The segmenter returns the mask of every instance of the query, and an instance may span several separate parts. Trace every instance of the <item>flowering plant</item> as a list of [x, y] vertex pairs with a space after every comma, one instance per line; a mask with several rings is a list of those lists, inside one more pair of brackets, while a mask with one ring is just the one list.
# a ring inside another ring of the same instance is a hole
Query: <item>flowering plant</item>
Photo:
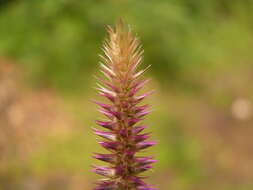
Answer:
[[109, 167], [94, 166], [93, 171], [98, 174], [106, 178], [98, 182], [94, 190], [151, 190], [155, 189], [145, 183], [140, 173], [150, 169], [155, 161], [152, 157], [136, 156], [137, 153], [156, 144], [152, 141], [146, 141], [149, 137], [149, 133], [140, 133], [147, 127], [144, 125], [139, 125], [138, 122], [142, 120], [149, 112], [149, 105], [138, 105], [142, 100], [153, 92], [153, 90], [137, 96], [138, 91], [150, 80], [140, 78], [147, 68], [139, 71], [136, 71], [142, 60], [143, 51], [139, 44], [139, 40], [132, 34], [131, 30], [120, 21], [116, 25], [115, 29], [108, 27], [108, 32], [109, 36], [104, 43], [103, 48], [103, 55], [101, 55], [100, 71], [103, 73], [104, 77], [97, 77], [98, 82], [98, 94], [108, 99], [109, 103], [94, 102], [99, 106], [99, 110], [107, 119], [103, 121], [97, 120], [96, 124], [107, 130], [93, 129], [95, 134], [103, 139], [98, 143], [110, 152], [109, 154], [95, 153], [94, 158], [108, 163]]

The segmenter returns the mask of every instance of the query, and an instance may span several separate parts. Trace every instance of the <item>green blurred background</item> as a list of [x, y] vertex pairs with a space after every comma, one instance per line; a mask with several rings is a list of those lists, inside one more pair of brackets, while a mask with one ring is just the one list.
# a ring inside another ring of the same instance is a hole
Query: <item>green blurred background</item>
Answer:
[[91, 130], [94, 120], [100, 117], [90, 99], [95, 97], [93, 74], [98, 73], [98, 55], [101, 51], [101, 44], [106, 34], [105, 25], [112, 24], [120, 17], [130, 24], [140, 38], [145, 50], [144, 65], [153, 64], [146, 76], [153, 79], [148, 88], [154, 88], [157, 92], [145, 102], [153, 104], [153, 111], [146, 120], [158, 145], [151, 149], [147, 154], [155, 155], [158, 161], [150, 175], [149, 183], [153, 184], [160, 190], [253, 190], [253, 184], [253, 117], [252, 113], [253, 92], [252, 88], [253, 72], [253, 0], [82, 0], [0, 0], [0, 190], [90, 190], [98, 176], [90, 172], [90, 166], [97, 162], [90, 158], [93, 151], [101, 151]]

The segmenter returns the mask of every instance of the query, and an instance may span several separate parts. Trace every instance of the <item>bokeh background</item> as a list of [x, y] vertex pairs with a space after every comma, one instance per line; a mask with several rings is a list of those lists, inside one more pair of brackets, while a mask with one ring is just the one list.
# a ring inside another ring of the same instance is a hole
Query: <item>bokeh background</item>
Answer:
[[113, 23], [120, 17], [129, 23], [141, 40], [145, 51], [144, 65], [153, 64], [146, 76], [153, 79], [148, 88], [154, 88], [157, 92], [145, 102], [153, 104], [153, 111], [146, 120], [158, 145], [151, 149], [147, 154], [155, 155], [158, 161], [150, 175], [149, 183], [153, 184], [160, 190], [253, 190], [253, 117], [252, 113], [253, 92], [252, 88], [253, 74], [253, 1], [249, 0], [82, 0], [0, 0], [0, 190], [90, 190], [98, 176], [90, 172], [90, 166], [97, 162], [90, 158], [93, 151], [101, 151], [91, 130], [96, 118], [100, 117], [90, 99], [95, 97], [93, 74], [97, 73], [101, 44], [105, 36], [105, 26]]

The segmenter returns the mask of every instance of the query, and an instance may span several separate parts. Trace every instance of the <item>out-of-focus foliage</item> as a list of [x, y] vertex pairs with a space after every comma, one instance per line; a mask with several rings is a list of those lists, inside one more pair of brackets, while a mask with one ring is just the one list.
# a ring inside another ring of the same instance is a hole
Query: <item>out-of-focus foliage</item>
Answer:
[[42, 1], [26, 0], [2, 2], [1, 7], [0, 22], [1, 26], [0, 35], [0, 51], [1, 55], [15, 56], [24, 66], [29, 78], [35, 86], [52, 86], [72, 90], [77, 89], [78, 85], [87, 80], [87, 73], [92, 72], [98, 60], [97, 55], [100, 51], [100, 43], [105, 33], [104, 26], [110, 24], [120, 17], [126, 19], [133, 27], [141, 37], [146, 52], [145, 63], [153, 65], [153, 72], [165, 85], [168, 81], [180, 81], [184, 83], [189, 81], [182, 78], [185, 72], [193, 72], [197, 69], [209, 69], [225, 59], [231, 59], [231, 63], [237, 59], [249, 54], [252, 47], [252, 39], [251, 41], [253, 3], [249, 0], [240, 1], [234, 0], [209, 0], [205, 1], [199, 0], [122, 0], [118, 1], [112, 0], [87, 0], [83, 1], [71, 0], [46, 0]]
[[[153, 105], [154, 110], [147, 122], [158, 144], [149, 154], [155, 155], [158, 160], [149, 182], [162, 190], [253, 190], [253, 164], [252, 146], [253, 122], [253, 92], [251, 87], [253, 78], [253, 0], [82, 0], [0, 0], [0, 189], [9, 190], [65, 190], [90, 189], [96, 177], [89, 171], [91, 163], [91, 151], [100, 151], [91, 132], [90, 128], [98, 115], [89, 100], [94, 97], [92, 75], [97, 73], [98, 56], [105, 33], [105, 26], [114, 23], [120, 17], [127, 21], [139, 35], [145, 51], [144, 65], [153, 64], [148, 74], [153, 78], [149, 88], [155, 88], [156, 92], [148, 101]], [[75, 96], [63, 96], [53, 93], [57, 90], [70, 93]], [[28, 88], [23, 83], [23, 76], [27, 83], [36, 88]]]

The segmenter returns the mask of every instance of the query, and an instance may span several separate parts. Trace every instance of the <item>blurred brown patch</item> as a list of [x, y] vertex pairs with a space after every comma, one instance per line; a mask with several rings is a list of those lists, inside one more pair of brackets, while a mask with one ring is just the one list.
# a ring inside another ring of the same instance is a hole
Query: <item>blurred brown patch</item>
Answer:
[[177, 106], [180, 113], [183, 109], [183, 114], [178, 117], [184, 118], [185, 128], [189, 135], [200, 140], [200, 146], [202, 150], [202, 159], [205, 164], [204, 164], [206, 175], [212, 182], [210, 189], [211, 189], [223, 184], [230, 184], [239, 187], [245, 185], [252, 185], [253, 173], [253, 143], [252, 139], [253, 133], [253, 128], [252, 99], [253, 95], [250, 87], [252, 82], [252, 69], [243, 66], [239, 68], [237, 67], [218, 72], [209, 78], [207, 76], [199, 77], [203, 79], [201, 82], [205, 88], [202, 94], [191, 99], [181, 97], [179, 104], [177, 101]]
[[22, 83], [22, 77], [16, 67], [10, 62], [6, 60], [0, 60], [0, 172], [13, 160], [21, 159], [22, 160], [28, 158], [31, 152], [37, 149], [42, 145], [45, 138], [46, 137], [54, 135], [63, 135], [67, 133], [72, 122], [72, 118], [61, 110], [61, 103], [55, 95], [48, 90], [34, 91], [27, 89]]

